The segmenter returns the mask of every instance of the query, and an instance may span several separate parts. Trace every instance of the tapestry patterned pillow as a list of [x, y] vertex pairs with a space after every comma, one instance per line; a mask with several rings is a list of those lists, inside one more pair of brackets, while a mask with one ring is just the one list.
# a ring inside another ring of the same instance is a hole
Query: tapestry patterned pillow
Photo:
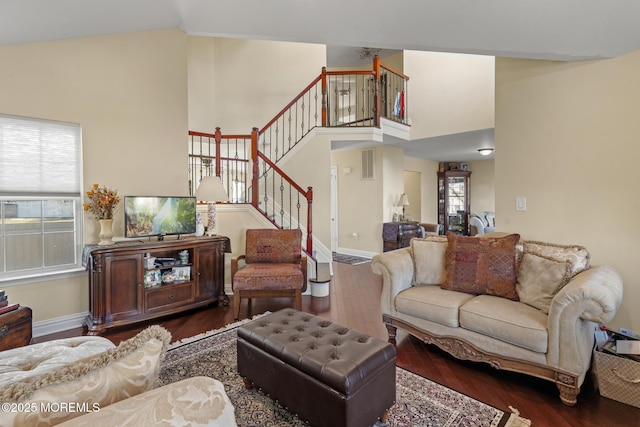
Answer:
[[474, 294], [484, 294], [502, 297], [517, 301], [520, 300], [516, 291], [516, 265], [515, 246], [520, 237], [517, 233], [498, 238], [490, 237], [474, 237], [462, 236], [448, 232], [447, 234], [448, 244], [445, 256], [445, 281], [441, 288], [445, 289]]

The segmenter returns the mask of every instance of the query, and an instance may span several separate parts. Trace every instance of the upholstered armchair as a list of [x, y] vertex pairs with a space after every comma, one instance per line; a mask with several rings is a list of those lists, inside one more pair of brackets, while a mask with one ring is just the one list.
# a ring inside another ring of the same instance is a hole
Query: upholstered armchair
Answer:
[[470, 235], [476, 235], [488, 233], [495, 232], [495, 213], [491, 211], [480, 211], [472, 213], [469, 219], [469, 227]]
[[299, 229], [288, 230], [274, 229], [247, 229], [246, 234], [246, 243], [245, 254], [231, 259], [231, 267], [232, 285], [234, 294], [233, 301], [234, 319], [238, 319], [241, 298], [249, 298], [249, 310], [251, 298], [266, 297], [289, 297], [294, 298], [296, 310], [301, 310], [301, 296], [307, 286], [307, 259], [301, 250], [302, 234]]

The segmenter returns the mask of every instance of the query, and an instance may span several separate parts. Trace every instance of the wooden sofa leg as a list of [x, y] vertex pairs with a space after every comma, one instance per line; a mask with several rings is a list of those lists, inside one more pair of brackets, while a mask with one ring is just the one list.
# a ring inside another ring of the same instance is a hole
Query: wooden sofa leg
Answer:
[[558, 388], [560, 392], [560, 398], [563, 404], [567, 406], [574, 406], [577, 402], [577, 396], [580, 392], [580, 388], [577, 388], [559, 383], [556, 383]]
[[392, 343], [396, 343], [396, 338], [397, 328], [392, 324], [390, 319], [384, 315], [383, 316], [383, 322], [387, 330], [388, 334], [388, 341]]

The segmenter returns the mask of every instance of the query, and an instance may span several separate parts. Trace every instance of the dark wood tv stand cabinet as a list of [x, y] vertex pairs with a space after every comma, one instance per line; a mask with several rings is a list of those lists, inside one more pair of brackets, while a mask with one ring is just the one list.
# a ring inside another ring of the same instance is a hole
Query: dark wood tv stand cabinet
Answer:
[[[211, 304], [228, 304], [228, 298], [224, 293], [224, 252], [230, 252], [229, 238], [221, 236], [206, 237], [148, 242], [124, 242], [106, 246], [92, 246], [85, 249], [88, 253], [89, 289], [90, 311], [84, 323], [88, 327], [88, 335], [99, 335], [107, 329], [156, 318]], [[156, 270], [161, 274], [166, 271], [173, 271], [173, 267], [189, 267], [189, 279], [151, 286], [145, 278]], [[157, 268], [145, 268], [145, 254], [149, 253], [152, 257], [173, 258], [179, 260], [179, 253], [186, 250], [189, 255], [188, 264], [175, 263]]]

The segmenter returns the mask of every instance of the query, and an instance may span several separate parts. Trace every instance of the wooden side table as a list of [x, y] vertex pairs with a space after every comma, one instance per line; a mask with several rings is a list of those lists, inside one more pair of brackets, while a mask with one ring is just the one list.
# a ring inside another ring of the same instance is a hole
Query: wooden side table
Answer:
[[0, 315], [0, 351], [21, 347], [30, 344], [32, 339], [32, 310], [28, 307], [18, 307], [20, 308]]

